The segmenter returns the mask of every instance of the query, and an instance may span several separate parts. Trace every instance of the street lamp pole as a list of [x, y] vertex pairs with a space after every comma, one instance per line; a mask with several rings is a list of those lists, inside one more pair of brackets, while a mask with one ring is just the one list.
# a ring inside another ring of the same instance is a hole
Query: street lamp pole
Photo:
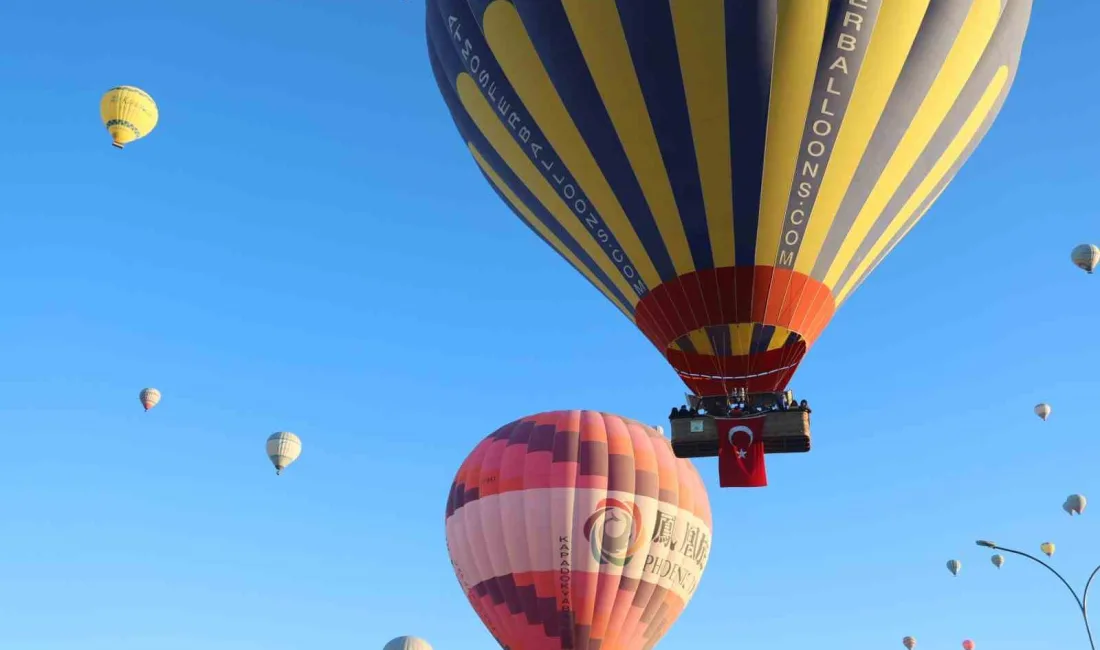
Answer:
[[1100, 571], [1100, 566], [1096, 567], [1090, 575], [1080, 597], [1064, 577], [1046, 562], [1025, 552], [999, 546], [990, 541], [978, 540], [976, 544], [983, 547], [1024, 557], [1043, 566], [1058, 578], [1072, 594], [1081, 612], [1090, 644], [1091, 650], [1097, 650], [1091, 631], [1087, 608], [1087, 597], [1093, 580]]

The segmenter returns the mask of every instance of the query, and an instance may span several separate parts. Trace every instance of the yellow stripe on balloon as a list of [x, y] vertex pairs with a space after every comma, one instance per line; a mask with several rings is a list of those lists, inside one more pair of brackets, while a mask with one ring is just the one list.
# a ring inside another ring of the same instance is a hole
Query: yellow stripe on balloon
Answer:
[[564, 258], [578, 271], [582, 274], [633, 323], [634, 318], [624, 304], [588, 269], [586, 265], [569, 250], [561, 240], [538, 219], [489, 164], [473, 144], [469, 142], [468, 146], [476, 162], [494, 185], [508, 201], [515, 211], [526, 223], [534, 229]]
[[855, 282], [929, 195], [934, 191], [937, 185], [960, 158], [977, 133], [1005, 88], [1009, 73], [1007, 66], [1001, 66], [994, 75], [981, 98], [955, 137], [924, 180], [902, 208], [865, 257], [844, 287], [838, 294], [838, 301], [843, 301], [857, 283]]
[[778, 11], [772, 81], [756, 248], [756, 264], [770, 266], [775, 265], [781, 238], [785, 212], [802, 139], [827, 19], [828, 3], [802, 0], [780, 0]]
[[[489, 5], [483, 16], [482, 29], [497, 61], [520, 98], [558, 155], [588, 196], [598, 212], [607, 223], [644, 282], [651, 288], [661, 285], [661, 280], [641, 241], [553, 85], [512, 3], [499, 0]], [[601, 249], [592, 259], [607, 259], [609, 254]], [[593, 242], [592, 235], [585, 233], [583, 240]], [[570, 216], [571, 221], [577, 222], [576, 216]], [[626, 295], [635, 293], [632, 288]]]
[[476, 83], [466, 72], [459, 75], [456, 85], [461, 102], [475, 124], [501, 158], [553, 217], [582, 247], [626, 298], [631, 301], [631, 307], [637, 306], [638, 294], [626, 281], [619, 269], [614, 266], [609, 258], [599, 247], [563, 200], [518, 145], [505, 125], [500, 122], [492, 108], [481, 93]]
[[998, 24], [1001, 12], [1001, 0], [975, 0], [941, 68], [917, 112], [855, 220], [823, 281], [830, 289], [834, 288], [877, 220], [941, 125], [969, 79], [984, 52]]
[[874, 25], [872, 34], [827, 166], [797, 256], [795, 271], [809, 276], [816, 263], [827, 235], [897, 82], [928, 7], [929, 0], [906, 0], [902, 2], [884, 2]]
[[561, 0], [591, 75], [651, 211], [678, 275], [690, 273], [695, 269], [683, 224], [645, 101], [614, 0]]

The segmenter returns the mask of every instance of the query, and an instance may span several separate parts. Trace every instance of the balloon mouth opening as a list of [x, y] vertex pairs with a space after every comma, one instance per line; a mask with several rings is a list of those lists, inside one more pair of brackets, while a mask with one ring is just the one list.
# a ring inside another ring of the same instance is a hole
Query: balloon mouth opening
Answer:
[[774, 376], [797, 367], [800, 363], [794, 362], [779, 368], [770, 369], [755, 373], [745, 373], [733, 375], [700, 373], [677, 369], [677, 373], [683, 378], [688, 379], [698, 379], [736, 382], [750, 379]]

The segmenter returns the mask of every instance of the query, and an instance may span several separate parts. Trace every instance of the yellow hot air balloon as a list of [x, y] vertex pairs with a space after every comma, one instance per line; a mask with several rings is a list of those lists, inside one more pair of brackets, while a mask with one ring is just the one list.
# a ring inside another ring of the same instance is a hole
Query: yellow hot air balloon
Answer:
[[1055, 545], [1050, 542], [1046, 542], [1040, 545], [1040, 550], [1049, 557], [1053, 555], [1055, 551]]
[[455, 125], [486, 180], [520, 219], [609, 299], [656, 347], [696, 396], [728, 396], [733, 390], [781, 391], [840, 306], [930, 208], [986, 134], [1010, 91], [1031, 11], [1032, 0], [877, 0], [842, 2], [819, 0], [514, 0], [428, 0], [427, 35], [430, 64]]
[[996, 554], [991, 557], [991, 560], [995, 567], [1000, 568], [1003, 566], [1005, 559], [1002, 555]]
[[112, 145], [121, 149], [127, 144], [144, 137], [150, 133], [158, 123], [159, 113], [156, 103], [150, 95], [138, 88], [131, 86], [118, 86], [106, 92], [101, 100], [101, 118], [112, 138]]

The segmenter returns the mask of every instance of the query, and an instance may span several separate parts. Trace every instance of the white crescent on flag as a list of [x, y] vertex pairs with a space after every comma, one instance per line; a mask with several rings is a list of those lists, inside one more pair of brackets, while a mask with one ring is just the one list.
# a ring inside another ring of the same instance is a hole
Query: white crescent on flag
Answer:
[[753, 443], [754, 439], [752, 430], [748, 427], [743, 425], [738, 425], [730, 429], [728, 435], [728, 440], [731, 447], [735, 447], [733, 440], [734, 435], [739, 432], [747, 433], [749, 437], [749, 443], [747, 446], [751, 447]]

